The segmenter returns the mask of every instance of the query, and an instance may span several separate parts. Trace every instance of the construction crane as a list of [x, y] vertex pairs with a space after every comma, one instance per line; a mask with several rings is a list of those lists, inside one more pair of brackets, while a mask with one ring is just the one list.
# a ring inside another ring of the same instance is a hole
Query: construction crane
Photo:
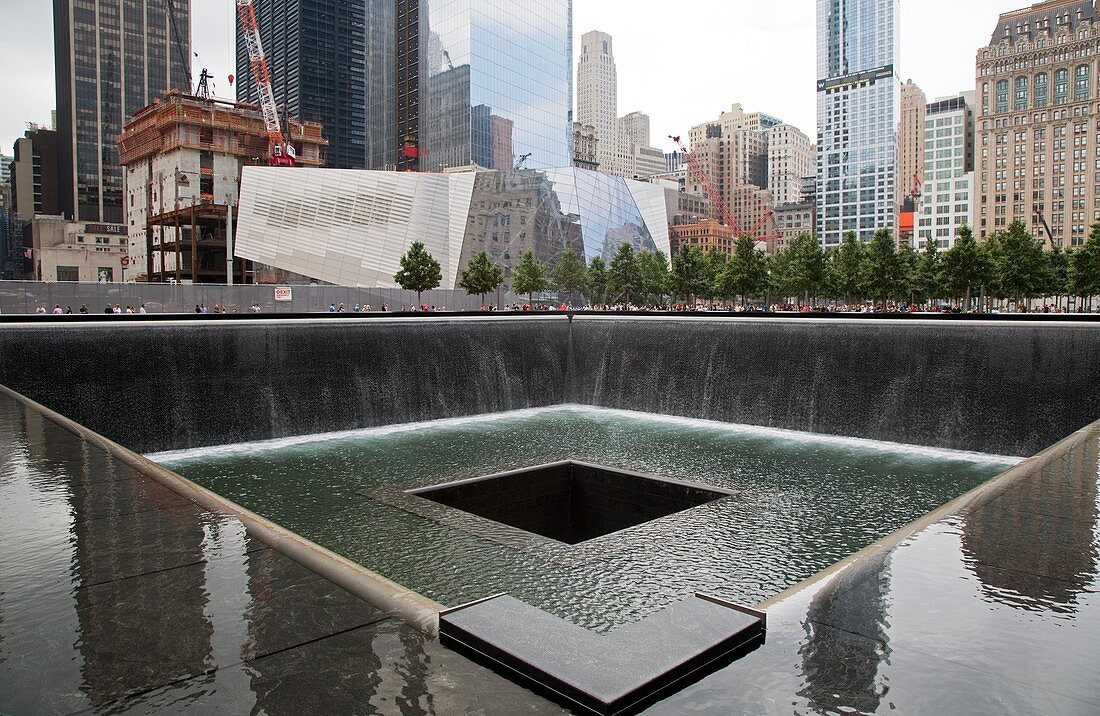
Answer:
[[[688, 163], [698, 183], [702, 185], [710, 201], [719, 213], [723, 224], [732, 229], [735, 236], [742, 236], [742, 228], [723, 200], [720, 194], [694, 156], [683, 144], [680, 137], [669, 135], [669, 138], [673, 141]], [[755, 236], [758, 232], [774, 214], [773, 210], [768, 210], [748, 235], [756, 242], [781, 238], [782, 234], [776, 234], [764, 236]]]
[[269, 140], [270, 166], [295, 167], [295, 153], [293, 147], [284, 136], [272, 88], [270, 74], [261, 42], [258, 24], [252, 0], [236, 0], [237, 12], [248, 53], [253, 81], [260, 96], [260, 102]]
[[515, 161], [513, 169], [518, 171], [522, 169], [527, 160], [531, 157], [531, 153], [527, 153], [519, 156]]
[[913, 179], [912, 188], [909, 197], [915, 200], [921, 196], [922, 181], [919, 175], [919, 172], [914, 172], [912, 179]]

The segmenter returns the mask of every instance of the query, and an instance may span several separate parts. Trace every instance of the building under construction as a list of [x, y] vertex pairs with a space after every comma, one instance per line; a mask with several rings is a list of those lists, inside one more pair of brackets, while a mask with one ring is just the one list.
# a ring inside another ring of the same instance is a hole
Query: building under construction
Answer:
[[[227, 241], [230, 207], [235, 210], [243, 166], [270, 164], [269, 135], [260, 106], [187, 95], [173, 91], [133, 115], [119, 139], [119, 152], [124, 174], [130, 269], [138, 281], [188, 283], [224, 283], [227, 279]], [[296, 151], [298, 167], [321, 167], [324, 163], [325, 141], [320, 124], [286, 121], [285, 135]], [[235, 283], [253, 282], [255, 273], [247, 261], [236, 260], [233, 269]], [[279, 278], [270, 272], [263, 272], [273, 280]]]

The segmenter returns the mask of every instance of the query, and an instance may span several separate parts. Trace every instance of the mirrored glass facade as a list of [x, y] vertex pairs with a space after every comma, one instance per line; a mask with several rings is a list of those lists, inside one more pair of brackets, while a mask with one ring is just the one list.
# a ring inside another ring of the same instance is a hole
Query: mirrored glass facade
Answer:
[[235, 255], [335, 284], [392, 287], [401, 256], [414, 241], [421, 241], [443, 267], [443, 288], [456, 288], [461, 269], [481, 250], [504, 270], [506, 288], [523, 253], [530, 249], [546, 265], [555, 265], [564, 251], [570, 249], [588, 259], [598, 256], [608, 261], [624, 241], [638, 250], [670, 252], [664, 194], [662, 187], [574, 168], [471, 171], [445, 174], [433, 173], [299, 169], [288, 171], [264, 167], [244, 168]]
[[901, 85], [896, 65], [899, 57], [899, 0], [817, 0], [817, 70], [818, 162], [817, 233], [825, 245], [837, 245], [848, 231], [855, 231], [860, 238], [868, 242], [877, 228], [897, 229], [898, 183], [897, 175]]
[[435, 171], [474, 164], [484, 168], [510, 169], [524, 156], [523, 167], [546, 168], [570, 164], [572, 132], [572, 51], [571, 0], [533, 0], [521, 4], [496, 0], [369, 0], [367, 24], [368, 162], [369, 168]]

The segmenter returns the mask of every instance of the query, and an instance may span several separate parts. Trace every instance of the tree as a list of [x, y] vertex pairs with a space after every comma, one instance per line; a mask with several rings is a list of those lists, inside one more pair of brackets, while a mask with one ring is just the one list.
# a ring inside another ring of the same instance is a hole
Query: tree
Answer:
[[587, 284], [587, 273], [585, 265], [578, 255], [573, 250], [565, 250], [553, 272], [554, 282], [560, 290], [564, 291], [571, 300], [573, 296], [584, 294]]
[[699, 248], [681, 242], [679, 252], [673, 257], [670, 281], [670, 287], [675, 295], [681, 297], [689, 304], [694, 304], [696, 296], [704, 295], [708, 289], [706, 258]]
[[862, 279], [862, 268], [866, 247], [864, 243], [860, 241], [853, 230], [846, 233], [843, 241], [832, 257], [830, 282], [840, 298], [842, 296], [849, 305], [860, 298]]
[[735, 243], [733, 256], [726, 264], [718, 280], [721, 295], [728, 297], [740, 296], [742, 306], [748, 305], [748, 297], [764, 292], [767, 285], [767, 267], [765, 257], [755, 249], [755, 242], [750, 236], [741, 236]]
[[493, 292], [503, 284], [503, 270], [498, 266], [492, 265], [485, 251], [481, 251], [470, 260], [466, 269], [461, 272], [459, 286], [466, 290], [468, 295], [480, 295], [482, 304], [484, 304], [486, 294]]
[[918, 278], [921, 256], [906, 243], [897, 250], [899, 273], [898, 281], [894, 292], [895, 298], [912, 303], [919, 290]]
[[643, 251], [637, 254], [637, 260], [641, 281], [640, 292], [644, 297], [645, 301], [657, 304], [663, 303], [669, 281], [669, 270], [667, 258], [663, 252], [658, 250], [653, 253]]
[[793, 272], [792, 265], [792, 254], [789, 247], [779, 251], [767, 260], [768, 278], [768, 289], [773, 296], [782, 298], [785, 304], [787, 298], [798, 292], [792, 277]]
[[1054, 297], [1056, 305], [1060, 303], [1060, 297], [1069, 294], [1069, 254], [1056, 245], [1048, 254], [1048, 266], [1047, 275], [1048, 283], [1044, 291], [1045, 295]]
[[930, 305], [941, 294], [941, 283], [940, 276], [941, 272], [940, 257], [938, 250], [938, 241], [930, 236], [926, 241], [925, 250], [920, 254], [913, 281], [915, 291]]
[[598, 305], [603, 305], [606, 293], [607, 281], [607, 275], [605, 263], [601, 257], [597, 256], [592, 258], [586, 274], [586, 282], [589, 300], [591, 304]]
[[819, 242], [810, 233], [802, 233], [792, 240], [788, 249], [790, 253], [789, 280], [789, 289], [801, 297], [805, 296], [805, 303], [809, 305], [811, 297], [825, 284], [825, 256]]
[[1049, 282], [1048, 275], [1049, 265], [1045, 254], [1043, 241], [1032, 236], [1022, 221], [1014, 221], [991, 245], [991, 256], [996, 285], [1001, 296], [1015, 300], [1019, 303], [1031, 298], [1040, 296]]
[[872, 296], [878, 297], [881, 301], [881, 310], [885, 312], [888, 297], [896, 291], [901, 282], [902, 268], [892, 231], [886, 227], [876, 231], [871, 242], [868, 244], [863, 266], [863, 283]]
[[623, 242], [613, 257], [610, 264], [607, 275], [607, 293], [615, 302], [628, 301], [639, 292], [641, 284], [641, 278], [636, 257], [632, 246], [628, 243]]
[[711, 246], [705, 254], [705, 259], [706, 289], [702, 293], [708, 300], [712, 302], [721, 295], [720, 284], [720, 278], [724, 270], [728, 260], [727, 254]]
[[988, 279], [988, 268], [985, 253], [977, 243], [969, 226], [963, 224], [958, 230], [955, 243], [943, 256], [940, 262], [940, 276], [942, 289], [953, 297], [964, 297], [964, 310], [969, 310], [973, 290], [983, 285]]
[[412, 243], [408, 250], [400, 259], [400, 269], [394, 276], [394, 280], [402, 289], [417, 291], [417, 305], [421, 305], [421, 295], [423, 291], [435, 289], [440, 285], [442, 277], [440, 265], [430, 253], [426, 251], [422, 242], [417, 241]]
[[1070, 256], [1068, 275], [1071, 293], [1083, 299], [1087, 298], [1091, 309], [1092, 297], [1100, 293], [1100, 222], [1092, 226], [1088, 237], [1084, 245], [1074, 251]]
[[533, 293], [548, 290], [550, 283], [546, 274], [546, 270], [543, 264], [534, 257], [533, 251], [527, 250], [522, 256], [515, 273], [512, 286], [513, 292], [519, 294], [528, 294], [529, 304], [533, 307]]

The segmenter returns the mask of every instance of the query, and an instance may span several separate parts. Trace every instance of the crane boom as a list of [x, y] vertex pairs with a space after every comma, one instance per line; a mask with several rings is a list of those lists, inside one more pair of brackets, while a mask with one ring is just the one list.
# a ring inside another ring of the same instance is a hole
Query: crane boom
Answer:
[[698, 161], [684, 146], [679, 136], [669, 136], [683, 154], [697, 180], [703, 187], [709, 199], [718, 212], [724, 224], [733, 229], [735, 235], [740, 235], [741, 227], [734, 217], [721, 197], [717, 189], [703, 170]]
[[250, 62], [253, 81], [260, 95], [261, 107], [268, 135], [270, 157], [272, 166], [294, 166], [294, 150], [283, 134], [274, 97], [269, 70], [262, 46], [253, 0], [236, 0], [237, 11]]

